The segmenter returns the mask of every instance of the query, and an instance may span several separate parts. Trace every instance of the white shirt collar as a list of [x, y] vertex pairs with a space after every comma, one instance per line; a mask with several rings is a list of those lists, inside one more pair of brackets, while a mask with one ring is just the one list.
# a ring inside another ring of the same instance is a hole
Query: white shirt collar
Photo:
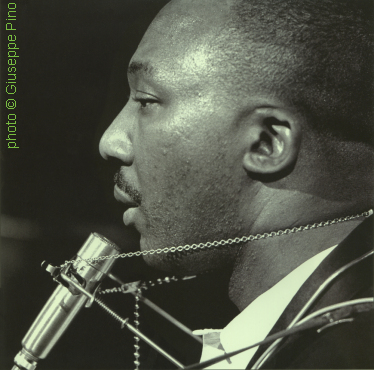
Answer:
[[[265, 339], [283, 312], [297, 292], [303, 284], [319, 265], [336, 246], [333, 246], [321, 252], [308, 260], [298, 267], [267, 291], [258, 297], [237, 316], [222, 330], [210, 330], [210, 332], [220, 332], [220, 336], [217, 334], [211, 334], [205, 337], [201, 362], [223, 354], [225, 352], [230, 352], [250, 345]], [[224, 360], [207, 368], [209, 369], [245, 369], [258, 348], [256, 347], [230, 358], [231, 361]], [[212, 344], [210, 338], [212, 335], [220, 339], [221, 345]], [[196, 334], [202, 331], [195, 331]]]

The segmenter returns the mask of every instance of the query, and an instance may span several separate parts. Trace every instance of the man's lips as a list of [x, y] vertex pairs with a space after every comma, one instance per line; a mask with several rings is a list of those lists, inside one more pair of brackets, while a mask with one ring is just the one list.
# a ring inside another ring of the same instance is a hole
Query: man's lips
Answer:
[[114, 187], [114, 196], [116, 200], [123, 203], [128, 207], [136, 207], [140, 205], [132, 199], [130, 195], [123, 191], [116, 185]]

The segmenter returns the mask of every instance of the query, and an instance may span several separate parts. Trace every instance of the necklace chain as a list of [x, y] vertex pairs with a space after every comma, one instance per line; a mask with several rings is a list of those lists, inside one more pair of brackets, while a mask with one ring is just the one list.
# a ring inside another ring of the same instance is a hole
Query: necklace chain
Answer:
[[324, 221], [317, 223], [309, 224], [305, 226], [300, 226], [261, 234], [238, 237], [232, 239], [210, 242], [174, 247], [167, 247], [163, 248], [132, 252], [118, 254], [116, 255], [109, 255], [84, 259], [77, 258], [77, 260], [64, 261], [66, 262], [60, 266], [62, 268], [77, 261], [91, 262], [112, 259], [126, 258], [144, 256], [150, 254], [172, 253], [191, 250], [205, 249], [215, 247], [220, 247], [229, 245], [245, 243], [268, 238], [290, 234], [321, 228], [363, 217], [367, 218], [373, 214], [373, 210], [371, 209], [360, 214], [336, 218], [332, 220]]

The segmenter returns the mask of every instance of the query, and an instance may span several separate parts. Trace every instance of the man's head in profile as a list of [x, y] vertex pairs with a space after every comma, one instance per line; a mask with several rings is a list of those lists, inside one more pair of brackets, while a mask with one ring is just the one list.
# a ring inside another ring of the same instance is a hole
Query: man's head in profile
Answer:
[[[101, 156], [118, 160], [118, 172], [116, 176], [115, 198], [125, 204], [124, 223], [137, 229], [141, 235], [141, 251], [217, 241], [300, 226], [367, 211], [373, 203], [372, 184], [372, 41], [368, 16], [356, 1], [308, 0], [176, 0], [170, 2], [158, 15], [145, 34], [129, 65], [128, 77], [131, 93], [128, 102], [103, 136], [100, 146]], [[324, 228], [242, 244], [185, 252], [150, 254], [144, 257], [148, 263], [161, 269], [189, 273], [196, 273], [225, 266], [233, 267], [230, 295], [241, 310], [252, 300], [306, 260], [319, 252], [340, 242], [356, 227], [359, 221], [353, 221]]]

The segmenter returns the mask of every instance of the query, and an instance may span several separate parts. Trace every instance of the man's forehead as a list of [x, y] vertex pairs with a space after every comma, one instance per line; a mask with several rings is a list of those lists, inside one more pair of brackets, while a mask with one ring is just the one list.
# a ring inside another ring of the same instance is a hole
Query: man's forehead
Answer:
[[215, 33], [224, 27], [230, 15], [230, 4], [232, 0], [174, 0], [169, 3], [161, 10], [153, 21], [146, 33], [142, 42], [152, 39], [157, 41], [164, 40], [176, 48], [181, 41], [185, 44], [199, 39]]
[[[187, 72], [189, 71], [198, 73], [200, 71], [206, 70], [212, 57], [214, 48], [213, 43], [214, 37], [219, 31], [219, 25], [224, 23], [223, 11], [219, 11], [213, 5], [209, 8], [205, 2], [192, 0], [190, 6], [188, 1], [173, 1], [162, 10], [149, 27], [132, 59], [128, 69], [129, 75], [146, 75], [153, 76], [161, 70], [175, 70]], [[203, 13], [196, 12], [196, 9], [190, 7], [195, 3], [204, 5], [199, 9], [211, 10], [211, 13], [217, 12], [217, 17], [212, 17], [212, 22], [208, 22]], [[221, 3], [225, 5], [226, 1], [217, 0], [217, 3]], [[213, 19], [220, 20], [213, 22]]]
[[140, 78], [144, 81], [159, 83], [166, 87], [171, 87], [176, 84], [180, 85], [180, 82], [185, 81], [180, 87], [181, 88], [193, 85], [197, 82], [203, 82], [203, 77], [207, 77], [211, 68], [210, 56], [204, 48], [197, 50], [193, 53], [180, 53], [175, 50], [165, 50], [161, 44], [157, 50], [144, 52], [141, 48], [135, 53], [128, 67], [127, 73], [129, 78]]
[[197, 20], [201, 20], [205, 23], [212, 23], [216, 24], [222, 21], [225, 22], [230, 13], [230, 9], [235, 0], [172, 0], [162, 9], [156, 18], [165, 16], [170, 17], [178, 15], [184, 17]]

